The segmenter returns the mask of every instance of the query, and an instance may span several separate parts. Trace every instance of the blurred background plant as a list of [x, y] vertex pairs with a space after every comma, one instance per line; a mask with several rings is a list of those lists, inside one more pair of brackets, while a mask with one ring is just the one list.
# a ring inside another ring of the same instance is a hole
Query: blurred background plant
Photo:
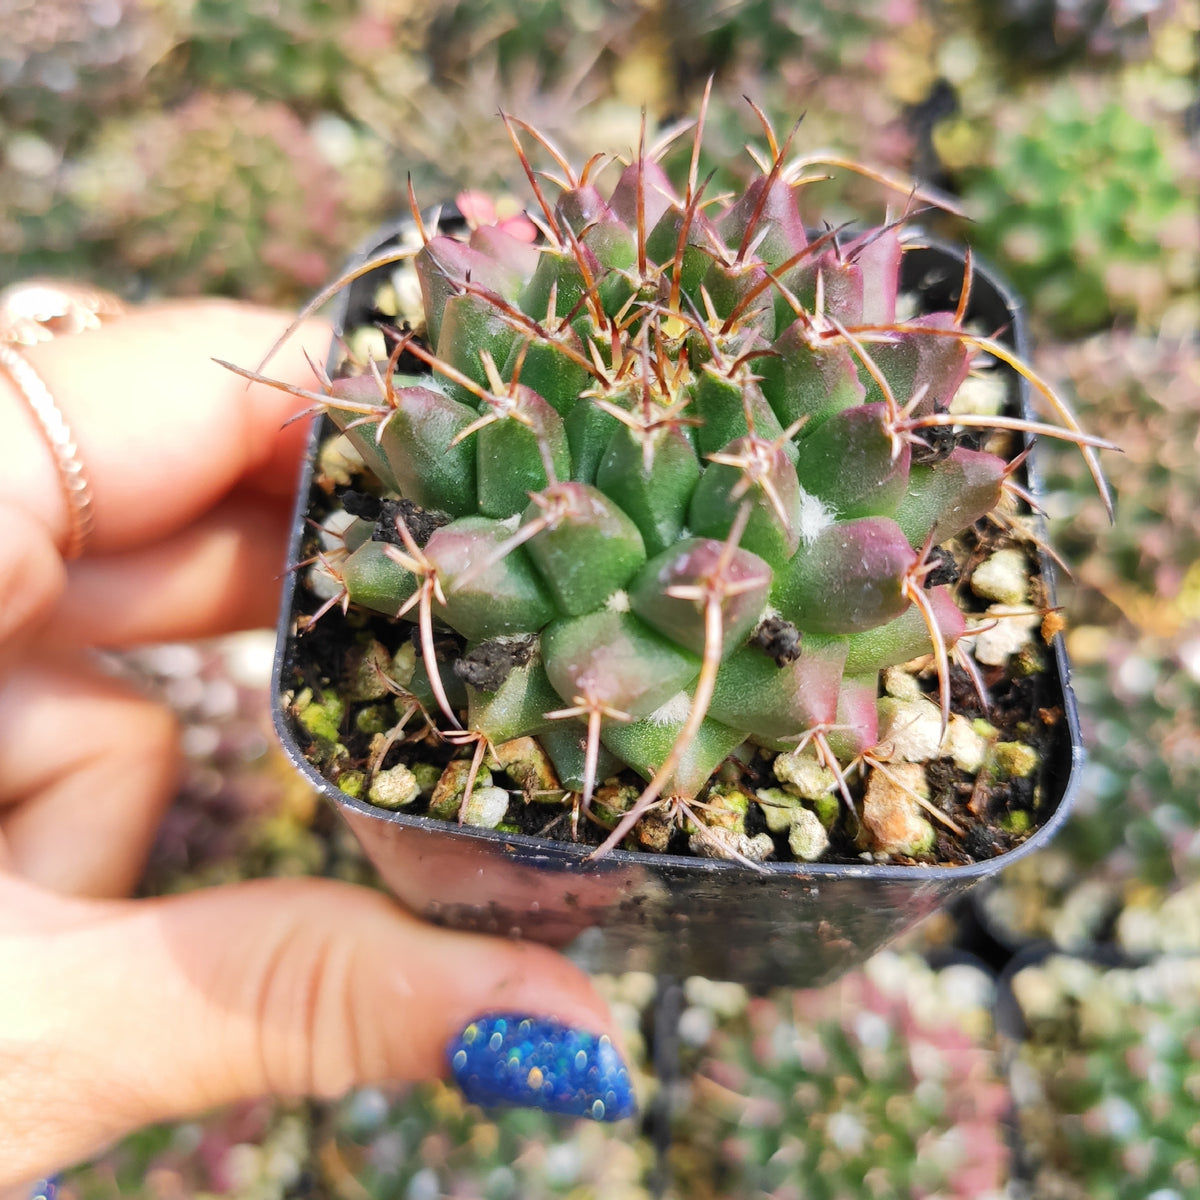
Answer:
[[[1147, 119], [1150, 111], [1163, 108], [1162, 97], [1138, 94], [1132, 78], [1115, 95], [1107, 79], [1057, 81], [1042, 92], [1036, 125], [1022, 112], [998, 113], [987, 162], [967, 164], [961, 172], [967, 209], [977, 223], [979, 248], [1002, 264], [1044, 322], [1063, 334], [1087, 333], [1110, 324], [1114, 316], [1129, 318], [1142, 331], [1192, 327], [1197, 315], [1196, 281], [1200, 270], [1200, 224], [1194, 219], [1200, 194], [1200, 165], [1179, 121]], [[938, 142], [953, 156], [956, 138], [971, 138], [965, 119], [938, 133]]]
[[790, 992], [749, 1000], [714, 1024], [712, 1008], [724, 998], [704, 980], [688, 981], [689, 1000], [681, 1022], [684, 1037], [699, 1043], [700, 1054], [676, 1120], [680, 1132], [674, 1156], [679, 1194], [694, 1197], [804, 1196], [816, 1200], [844, 1197], [940, 1196], [950, 1200], [1001, 1200], [1008, 1180], [1010, 1153], [1005, 1125], [1010, 1101], [993, 1048], [991, 973], [966, 960], [934, 970], [920, 958], [887, 952], [876, 955], [863, 969], [822, 990]]
[[1187, 1197], [1200, 1192], [1200, 1171], [1194, 1151], [1200, 1136], [1196, 1102], [1200, 1092], [1200, 1035], [1197, 1031], [1200, 959], [1164, 961], [1138, 969], [1107, 967], [1089, 961], [1052, 955], [1015, 970], [1009, 983], [1013, 1040], [1010, 1073], [1023, 1143], [1022, 1171], [1032, 1196], [1114, 1200]]
[[[923, 216], [937, 232], [970, 240], [1021, 285], [1038, 334], [1037, 365], [1072, 398], [1085, 424], [1125, 447], [1106, 463], [1118, 491], [1118, 521], [1109, 529], [1072, 455], [1044, 456], [1051, 531], [1075, 573], [1062, 598], [1072, 614], [1071, 651], [1092, 757], [1077, 811], [1054, 849], [1024, 862], [972, 911], [932, 922], [907, 950], [962, 940], [980, 918], [993, 962], [1033, 937], [1076, 950], [1110, 944], [1168, 973], [1200, 952], [1200, 447], [1196, 433], [1200, 399], [1200, 103], [1196, 83], [1200, 0], [134, 0], [0, 0], [0, 284], [38, 272], [89, 276], [133, 298], [213, 292], [297, 306], [375, 225], [405, 210], [408, 175], [426, 204], [469, 186], [527, 197], [496, 109], [532, 120], [576, 159], [598, 147], [628, 155], [644, 109], [657, 130], [692, 112], [708, 75], [715, 77], [704, 170], [723, 164], [715, 187], [732, 182], [759, 122], [740, 96], [751, 96], [783, 131], [805, 113], [795, 144], [915, 175], [958, 196], [972, 221]], [[1002, 1153], [1001, 1048], [987, 1017], [987, 975], [940, 971], [892, 954], [822, 995], [782, 993], [752, 1003], [742, 990], [689, 980], [681, 1034], [694, 1081], [673, 1086], [675, 1196], [801, 1195], [798, 1170], [847, 1194], [954, 1196], [965, 1145], [981, 1153], [977, 1186], [1002, 1192], [1015, 1160]], [[654, 1190], [654, 1125], [595, 1131], [515, 1112], [492, 1121], [435, 1084], [403, 1094], [359, 1093], [338, 1105], [255, 1105], [139, 1135], [67, 1180], [70, 1197], [362, 1197], [508, 1196], [638, 1197]], [[318, 873], [371, 882], [356, 845], [281, 763], [264, 720], [269, 634], [212, 644], [152, 648], [116, 663], [171, 701], [185, 719], [188, 772], [143, 887], [174, 891], [250, 874]], [[1195, 1153], [1190, 1131], [1158, 1134], [1160, 1027], [1176, 1110], [1194, 1103], [1194, 1001], [1139, 999], [1097, 984], [1087, 1010], [1112, 1033], [1097, 1040], [1070, 1019], [1031, 1024], [1027, 1072], [1012, 1074], [1026, 1138], [1036, 1132], [1058, 1196], [1195, 1195], [1177, 1166]], [[646, 1063], [654, 981], [605, 980], [639, 1061], [643, 1100], [658, 1094]], [[820, 199], [830, 219], [901, 208], [904, 198], [838, 170]], [[1176, 1164], [1142, 1173], [1128, 1110]], [[980, 1086], [974, 1100], [943, 1066], [953, 1060]], [[1152, 1044], [1146, 1066], [1119, 1023]], [[1035, 1111], [1025, 1103], [1030, 1072], [1040, 1082]], [[1120, 1102], [1093, 1098], [1105, 1078]]]

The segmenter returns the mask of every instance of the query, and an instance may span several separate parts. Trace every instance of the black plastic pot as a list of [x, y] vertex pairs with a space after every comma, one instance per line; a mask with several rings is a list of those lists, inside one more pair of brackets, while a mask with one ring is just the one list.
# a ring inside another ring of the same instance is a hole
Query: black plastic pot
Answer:
[[[956, 867], [776, 863], [759, 873], [726, 861], [617, 850], [598, 862], [585, 862], [588, 847], [453, 824], [391, 811], [351, 798], [322, 777], [306, 759], [282, 699], [295, 645], [296, 572], [291, 572], [283, 599], [274, 671], [275, 724], [288, 756], [313, 787], [334, 803], [393, 893], [414, 913], [447, 926], [535, 940], [564, 948], [586, 969], [609, 972], [635, 970], [736, 980], [752, 987], [820, 985], [842, 974], [958, 895], [1049, 841], [1067, 817], [1082, 760], [1077, 713], [1061, 636], [1053, 644], [1053, 674], [1062, 712], [1053, 749], [1045, 756], [1041, 788], [1050, 801], [1045, 823], [1021, 847], [988, 861]], [[904, 256], [904, 286], [918, 292], [930, 309], [954, 309], [963, 273], [963, 256], [957, 249], [924, 240]], [[1003, 283], [976, 267], [968, 319], [996, 331], [1022, 356], [1029, 350], [1020, 305]], [[295, 517], [290, 562], [299, 561], [308, 505], [314, 496], [313, 467], [318, 447], [333, 427], [320, 420], [313, 432]], [[367, 274], [342, 292], [338, 327], [349, 329], [368, 320], [378, 281]], [[1012, 410], [1028, 410], [1028, 385], [1012, 373]], [[407, 222], [379, 238], [368, 253], [379, 254], [402, 235]], [[1053, 594], [1053, 565], [1042, 559], [1048, 595]]]

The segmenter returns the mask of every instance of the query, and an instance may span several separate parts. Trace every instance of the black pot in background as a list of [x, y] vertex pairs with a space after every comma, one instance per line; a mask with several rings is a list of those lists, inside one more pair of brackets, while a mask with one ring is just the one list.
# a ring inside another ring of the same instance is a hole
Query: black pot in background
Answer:
[[[294, 649], [298, 572], [291, 571], [283, 595], [273, 679], [275, 725], [288, 757], [313, 787], [335, 804], [392, 892], [414, 913], [447, 926], [540, 941], [563, 948], [588, 970], [610, 972], [634, 970], [735, 980], [756, 989], [779, 985], [818, 986], [841, 975], [970, 887], [1049, 842], [1068, 816], [1082, 761], [1077, 712], [1061, 635], [1054, 640], [1052, 671], [1064, 719], [1058, 722], [1053, 748], [1045, 757], [1041, 782], [1049, 811], [1044, 823], [1021, 847], [995, 858], [963, 867], [769, 862], [760, 873], [730, 862], [618, 850], [598, 862], [584, 863], [589, 847], [470, 827], [383, 809], [350, 797], [321, 776], [307, 760], [283, 700]], [[924, 239], [905, 253], [903, 286], [919, 293], [930, 310], [954, 309], [963, 275], [963, 255], [956, 249]], [[976, 265], [968, 320], [1000, 334], [1023, 358], [1029, 349], [1020, 303], [1002, 283]], [[318, 448], [333, 426], [316, 421], [300, 488], [288, 561], [299, 561]], [[336, 325], [343, 330], [370, 321], [378, 280], [372, 271], [342, 292]], [[395, 245], [410, 225], [405, 221], [378, 238], [362, 261]], [[1012, 410], [1029, 412], [1029, 385], [1012, 372]], [[1053, 565], [1044, 555], [1041, 564], [1049, 604], [1053, 604]], [[1039, 481], [1029, 472], [1029, 485], [1036, 495]]]

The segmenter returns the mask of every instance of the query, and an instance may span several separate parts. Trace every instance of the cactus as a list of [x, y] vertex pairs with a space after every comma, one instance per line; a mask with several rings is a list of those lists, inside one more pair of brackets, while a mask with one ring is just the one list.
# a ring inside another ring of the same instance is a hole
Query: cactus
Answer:
[[[537, 738], [575, 812], [609, 828], [599, 853], [627, 840], [662, 850], [675, 832], [688, 834], [693, 851], [748, 861], [787, 847], [786, 830], [774, 844], [755, 805], [715, 803], [713, 780], [744, 774], [746, 795], [776, 755], [815, 757], [852, 814], [869, 771], [889, 772], [876, 699], [882, 669], [928, 655], [945, 734], [950, 714], [950, 651], [968, 630], [936, 548], [1019, 495], [1012, 462], [989, 448], [1021, 432], [1063, 437], [1080, 445], [1102, 490], [1093, 439], [1012, 351], [966, 325], [971, 279], [969, 256], [957, 310], [898, 319], [904, 220], [858, 234], [830, 228], [814, 236], [799, 207], [815, 159], [793, 159], [763, 118], [769, 152], [742, 195], [710, 198], [698, 175], [703, 109], [685, 182], [678, 192], [644, 138], [607, 195], [598, 190], [599, 155], [578, 171], [523, 121], [504, 118], [536, 199], [539, 243], [477, 222], [464, 237], [423, 219], [414, 200], [415, 244], [375, 259], [329, 289], [387, 263], [405, 263], [419, 285], [422, 309], [387, 326], [388, 350], [351, 340], [360, 357], [307, 395], [342, 433], [341, 458], [363, 466], [326, 525], [313, 577], [326, 601], [305, 627], [328, 611], [371, 612], [415, 625], [406, 665], [387, 676], [404, 723], [423, 713], [422, 739], [459, 758], [459, 820], [505, 743]], [[1056, 408], [1057, 424], [959, 410], [953, 403], [978, 358], [1015, 365]], [[639, 789], [608, 789], [621, 802], [592, 806], [598, 786], [626, 767], [644, 781]], [[556, 162], [556, 198], [525, 155], [530, 137]], [[899, 787], [958, 837], [967, 832], [922, 793]]]

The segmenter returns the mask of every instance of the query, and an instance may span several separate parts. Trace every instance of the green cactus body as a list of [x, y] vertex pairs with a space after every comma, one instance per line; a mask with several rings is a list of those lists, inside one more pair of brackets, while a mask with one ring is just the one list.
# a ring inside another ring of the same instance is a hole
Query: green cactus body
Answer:
[[[438, 514], [439, 527], [400, 548], [367, 541], [346, 554], [340, 577], [348, 603], [420, 623], [424, 633], [412, 689], [436, 718], [439, 668], [467, 704], [444, 717], [494, 744], [532, 734], [570, 787], [589, 796], [607, 774], [625, 765], [651, 781], [642, 797], [694, 801], [729, 755], [748, 742], [785, 748], [814, 737], [844, 764], [875, 745], [880, 670], [953, 645], [967, 625], [947, 587], [924, 587], [925, 553], [991, 512], [1003, 497], [1005, 460], [964, 446], [940, 452], [921, 434], [942, 423], [976, 351], [958, 313], [935, 313], [896, 323], [902, 238], [891, 226], [840, 244], [832, 234], [810, 243], [799, 209], [799, 189], [777, 162], [723, 209], [700, 208], [693, 179], [681, 197], [658, 164], [637, 156], [607, 197], [568, 173], [555, 204], [543, 203], [543, 242], [531, 247], [495, 230], [428, 236], [414, 263], [426, 311], [412, 322], [412, 350], [429, 368], [427, 376], [380, 377], [380, 364], [334, 383], [327, 410], [362, 455], [369, 490]], [[435, 631], [473, 647], [530, 637], [531, 658], [487, 683], [428, 658]], [[769, 618], [791, 639], [786, 654], [761, 640]]]
[[417, 591], [418, 579], [392, 557], [386, 544], [369, 539], [347, 556], [341, 567], [343, 581], [348, 593], [356, 603], [394, 618]]

